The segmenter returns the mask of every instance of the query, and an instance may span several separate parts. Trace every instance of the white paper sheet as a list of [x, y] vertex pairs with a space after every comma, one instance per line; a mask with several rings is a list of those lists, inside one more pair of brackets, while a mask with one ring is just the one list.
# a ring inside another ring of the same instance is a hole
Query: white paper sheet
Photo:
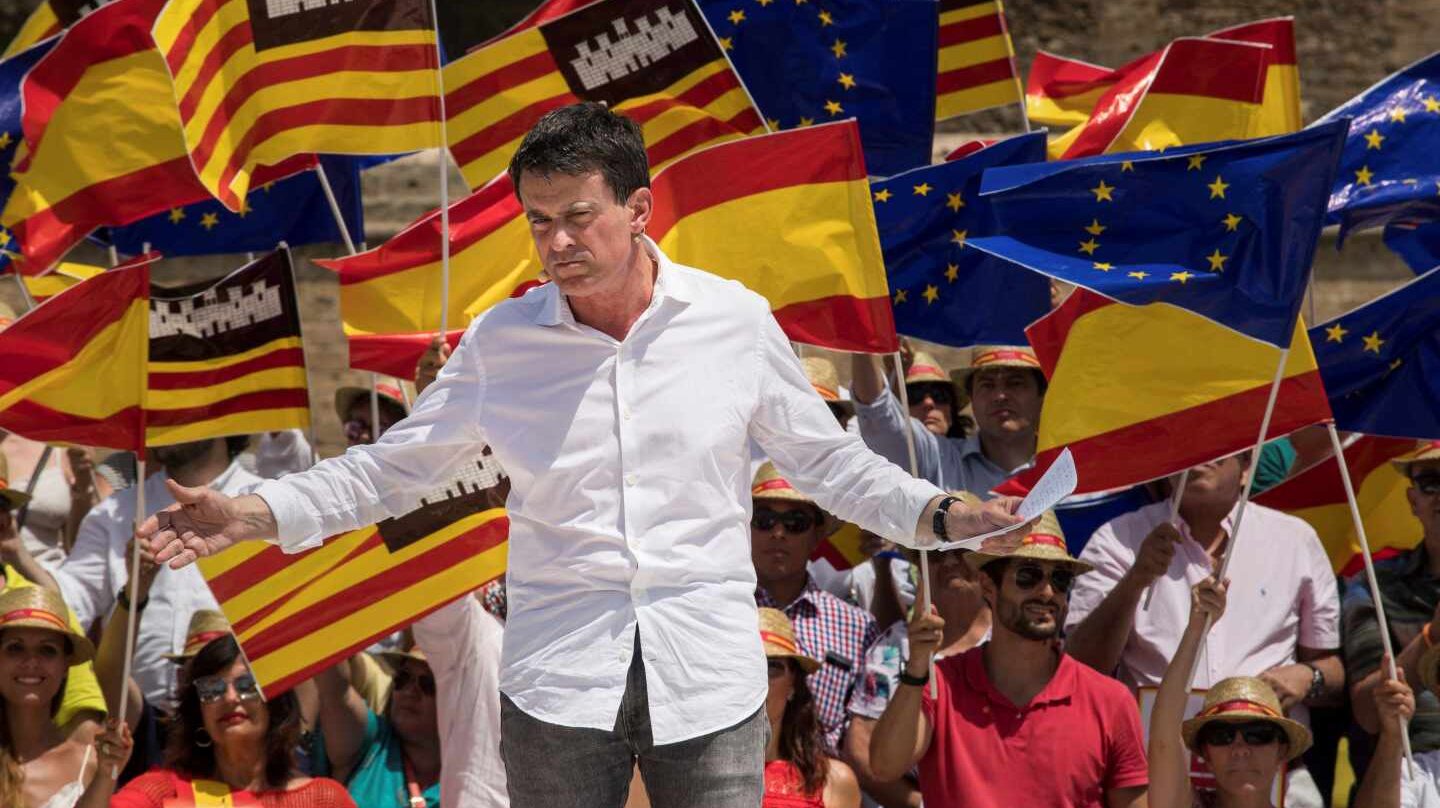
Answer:
[[[1078, 482], [1077, 473], [1071, 451], [1066, 447], [1041, 477], [1018, 507], [1017, 514], [1028, 522], [1038, 517], [1074, 492]], [[1015, 527], [999, 529], [963, 540], [939, 543], [936, 547], [926, 549], [945, 550], [962, 549], [977, 550], [985, 540], [1009, 532]]]

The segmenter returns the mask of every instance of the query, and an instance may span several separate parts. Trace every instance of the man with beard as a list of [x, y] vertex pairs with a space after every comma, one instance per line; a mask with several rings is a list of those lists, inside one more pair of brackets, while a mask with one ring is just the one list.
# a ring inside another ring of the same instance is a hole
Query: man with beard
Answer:
[[[905, 419], [898, 400], [885, 383], [878, 356], [854, 355], [852, 390], [862, 437], [872, 449], [905, 468], [909, 463], [904, 429], [909, 428], [914, 438], [918, 475], [948, 490], [967, 490], [984, 498], [997, 485], [1033, 461], [1037, 431], [1046, 382], [1032, 349], [1024, 346], [976, 346], [969, 367], [952, 374], [952, 384], [925, 353], [917, 353], [906, 379], [911, 415]], [[967, 437], [954, 429], [961, 395], [971, 400], [977, 433]]]
[[[132, 604], [127, 596], [127, 548], [133, 534], [135, 490], [125, 488], [101, 502], [83, 520], [70, 555], [54, 574], [67, 603], [83, 627], [109, 616], [117, 600], [141, 610], [133, 675], [149, 703], [165, 711], [172, 706], [176, 667], [163, 655], [182, 652], [191, 616], [198, 610], [220, 608], [196, 567], [160, 570], [146, 598]], [[175, 503], [165, 479], [187, 486], [206, 486], [230, 495], [244, 493], [259, 485], [262, 480], [234, 461], [249, 441], [245, 436], [204, 440], [150, 449], [150, 461], [163, 471], [144, 480], [147, 515]]]
[[[1238, 538], [1232, 534], [1249, 462], [1249, 452], [1192, 467], [1180, 501], [1178, 525], [1168, 523], [1168, 502], [1162, 501], [1109, 521], [1095, 532], [1080, 557], [1096, 571], [1077, 582], [1068, 621], [1067, 651], [1075, 658], [1134, 687], [1158, 687], [1187, 626], [1193, 585], [1214, 574], [1230, 540], [1238, 542], [1228, 568], [1228, 610], [1212, 629], [1192, 686], [1202, 690], [1233, 676], [1257, 676], [1271, 685], [1289, 716], [1309, 727], [1308, 705], [1340, 696], [1346, 678], [1340, 657], [1339, 601], [1335, 576], [1316, 532], [1300, 519], [1249, 502]], [[1286, 806], [1323, 806], [1318, 788], [1308, 771], [1301, 766], [1288, 772]], [[1147, 609], [1141, 604], [1152, 587], [1154, 592]]]
[[1047, 514], [1014, 551], [1004, 554], [975, 552], [965, 560], [981, 573], [980, 582], [993, 617], [990, 642], [934, 663], [935, 689], [930, 688], [930, 662], [945, 637], [945, 621], [932, 606], [928, 613], [917, 613], [908, 626], [909, 655], [895, 691], [872, 733], [869, 764], [876, 778], [894, 781], [918, 763], [920, 787], [925, 805], [995, 807], [1019, 805], [1070, 806], [1077, 808], [1127, 808], [1144, 805], [1149, 776], [1135, 701], [1124, 686], [1074, 660], [1060, 649], [1058, 640], [1068, 606], [1067, 596], [1076, 578], [1091, 570], [1090, 565], [1069, 556], [1053, 514]]

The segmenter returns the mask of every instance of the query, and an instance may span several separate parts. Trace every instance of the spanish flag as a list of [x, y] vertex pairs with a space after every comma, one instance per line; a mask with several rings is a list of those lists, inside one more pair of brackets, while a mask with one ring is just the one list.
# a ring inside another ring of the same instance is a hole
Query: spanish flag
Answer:
[[[1421, 526], [1412, 514], [1406, 493], [1411, 484], [1390, 462], [1416, 449], [1415, 440], [1362, 436], [1344, 448], [1344, 455], [1350, 474], [1366, 535], [1377, 559], [1413, 547], [1421, 538]], [[1360, 548], [1336, 459], [1332, 457], [1298, 473], [1256, 497], [1256, 503], [1281, 510], [1306, 521], [1316, 530], [1338, 575], [1349, 577], [1363, 566]]]
[[0, 332], [0, 427], [37, 441], [80, 444], [132, 451], [143, 451], [146, 356], [149, 318], [149, 256], [98, 275], [56, 295]]
[[[439, 210], [427, 214], [378, 247], [350, 257], [315, 262], [339, 275], [341, 310], [345, 333], [353, 339], [373, 335], [418, 335], [420, 347], [414, 359], [440, 327], [442, 305], [440, 244], [442, 236]], [[450, 259], [451, 277], [447, 323], [462, 329], [472, 318], [505, 298], [521, 293], [537, 283], [541, 268], [523, 212], [508, 175], [501, 175], [474, 193], [450, 206]], [[413, 378], [414, 360], [392, 376]], [[356, 365], [352, 354], [352, 367], [374, 370], [372, 365]]]
[[1002, 3], [997, 0], [939, 0], [939, 15], [938, 69], [936, 91], [936, 121], [998, 106], [1022, 102], [1023, 97], [1012, 44], [1006, 25]]
[[[1190, 311], [1163, 302], [1137, 306], [1119, 303], [1080, 287], [1054, 311], [1027, 328], [1027, 336], [1049, 380], [1038, 431], [1036, 467], [1005, 484], [1004, 492], [1025, 490], [1066, 446], [1072, 451], [1079, 474], [1078, 494], [1105, 491], [1155, 479], [1253, 446], [1281, 354], [1274, 346], [1247, 337]], [[1277, 437], [1330, 418], [1329, 405], [1303, 322], [1297, 322], [1267, 437]]]
[[220, 280], [177, 289], [155, 288], [151, 296], [147, 446], [159, 446], [223, 436], [309, 427], [310, 421], [308, 390], [298, 304], [288, 250], [278, 250], [247, 265]]
[[656, 174], [652, 186], [656, 203], [648, 232], [670, 259], [736, 280], [768, 299], [777, 319], [791, 340], [836, 350], [875, 353], [894, 353], [898, 345], [883, 259], [866, 175], [857, 123], [851, 120], [744, 139], [703, 150], [678, 161]]
[[479, 187], [505, 170], [521, 139], [539, 118], [555, 108], [586, 100], [603, 102], [641, 125], [652, 171], [695, 149], [764, 131], [764, 122], [692, 0], [602, 0], [486, 45], [444, 67], [449, 147], [469, 186]]
[[249, 542], [198, 562], [200, 569], [231, 625], [267, 697], [275, 695], [434, 610], [503, 575], [506, 567], [508, 522], [503, 506], [510, 482], [488, 448], [443, 489], [422, 500], [422, 506], [410, 514], [328, 539], [322, 546], [297, 554], [285, 554], [278, 546]]
[[1042, 51], [1035, 54], [1027, 80], [1025, 101], [1027, 118], [1034, 125], [1068, 129], [1086, 122], [1102, 96], [1119, 78], [1122, 72]]
[[1295, 41], [1293, 17], [1280, 17], [1240, 25], [1206, 34], [1207, 39], [1256, 43], [1268, 46], [1264, 96], [1257, 135], [1264, 136], [1290, 133], [1302, 129], [1300, 80]]
[[439, 146], [440, 108], [436, 32], [429, 0], [373, 0], [337, 3], [242, 0], [169, 0], [153, 26], [154, 38], [168, 68], [190, 158], [203, 185], [231, 210], [239, 210], [259, 165], [274, 164], [303, 153], [389, 154]]
[[[63, 4], [63, 9], [58, 8], [52, 4], [51, 0], [42, 0], [29, 16], [4, 51], [0, 59], [7, 59], [52, 36], [59, 33], [79, 18], [79, 4], [67, 3]], [[74, 19], [61, 20], [61, 12], [73, 12]]]
[[835, 570], [842, 571], [851, 569], [868, 559], [861, 549], [861, 532], [859, 527], [850, 523], [845, 523], [835, 532], [822, 540], [812, 555], [811, 560], [825, 559]]
[[31, 299], [37, 303], [43, 302], [51, 297], [84, 281], [106, 271], [104, 267], [72, 262], [63, 262], [55, 267], [51, 272], [40, 276], [23, 276], [22, 280]]

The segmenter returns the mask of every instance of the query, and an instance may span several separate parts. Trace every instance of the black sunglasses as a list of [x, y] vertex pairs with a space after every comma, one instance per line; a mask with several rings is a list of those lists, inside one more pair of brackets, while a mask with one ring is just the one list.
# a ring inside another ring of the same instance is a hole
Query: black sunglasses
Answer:
[[[1015, 572], [1014, 581], [1017, 587], [1023, 590], [1033, 589], [1040, 585], [1046, 578], [1046, 573], [1040, 566], [1031, 564], [1018, 566]], [[1075, 575], [1073, 571], [1062, 568], [1053, 568], [1048, 575], [1052, 589], [1059, 594], [1067, 594], [1073, 584]]]
[[1422, 494], [1426, 496], [1433, 496], [1440, 492], [1440, 474], [1423, 474], [1412, 478], [1412, 482], [1416, 489]]
[[787, 533], [794, 534], [800, 534], [810, 530], [816, 525], [816, 520], [812, 514], [803, 510], [780, 512], [767, 509], [757, 509], [752, 516], [751, 525], [756, 529], [763, 531], [770, 531], [778, 524], [782, 525]]
[[953, 388], [947, 384], [936, 382], [918, 382], [907, 384], [906, 392], [910, 404], [915, 405], [923, 402], [927, 396], [933, 400], [936, 405], [946, 405], [954, 402], [955, 397]]
[[1197, 743], [1202, 746], [1230, 746], [1239, 735], [1248, 746], [1263, 746], [1278, 742], [1283, 735], [1282, 729], [1273, 722], [1263, 721], [1254, 721], [1242, 723], [1215, 722], [1206, 726], [1197, 737]]
[[394, 675], [392, 682], [392, 691], [401, 691], [413, 682], [417, 684], [422, 693], [427, 696], [434, 696], [436, 691], [436, 684], [434, 676], [430, 674], [421, 674], [417, 675], [406, 669], [402, 669]]
[[784, 675], [789, 666], [786, 660], [772, 658], [767, 661], [767, 670], [769, 678], [778, 678]]
[[258, 683], [253, 675], [246, 673], [238, 676], [231, 682], [219, 675], [197, 677], [193, 682], [200, 704], [212, 704], [224, 698], [233, 683], [238, 700], [246, 701], [261, 698], [261, 693]]

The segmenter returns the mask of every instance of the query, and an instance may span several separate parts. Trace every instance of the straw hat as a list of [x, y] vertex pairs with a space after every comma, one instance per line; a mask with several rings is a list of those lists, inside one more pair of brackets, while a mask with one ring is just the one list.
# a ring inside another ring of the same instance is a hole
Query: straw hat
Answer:
[[398, 669], [400, 663], [406, 660], [414, 660], [428, 664], [428, 659], [423, 651], [417, 645], [413, 645], [408, 649], [403, 650], [395, 649], [382, 651], [375, 655], [386, 661], [392, 669]]
[[1405, 477], [1410, 478], [1412, 464], [1427, 461], [1440, 461], [1440, 441], [1419, 441], [1413, 450], [1391, 461], [1392, 465]]
[[10, 587], [0, 594], [0, 630], [11, 628], [34, 628], [52, 631], [64, 635], [70, 642], [70, 652], [66, 658], [70, 665], [80, 664], [93, 659], [95, 650], [91, 641], [70, 626], [70, 612], [59, 594], [40, 586], [21, 587]]
[[828, 537], [843, 527], [844, 523], [819, 507], [814, 501], [793, 487], [778, 471], [772, 462], [766, 461], [759, 468], [752, 484], [751, 495], [753, 500], [774, 500], [803, 503], [813, 505], [819, 510], [824, 520], [821, 526], [822, 536]]
[[[966, 559], [976, 571], [996, 561], [1009, 558], [1021, 558], [1057, 562], [1072, 569], [1078, 575], [1093, 570], [1093, 565], [1069, 555], [1062, 528], [1053, 510], [1046, 510], [1014, 550], [1003, 553], [976, 551], [967, 555]], [[965, 504], [974, 505], [970, 501]]]
[[[349, 420], [349, 414], [356, 401], [362, 397], [368, 399], [370, 392], [369, 388], [359, 387], [342, 387], [336, 390], [334, 398], [335, 410], [339, 419], [342, 424]], [[376, 384], [377, 395], [382, 399], [388, 400], [400, 407], [402, 411], [408, 414], [409, 408], [405, 402], [404, 394], [397, 385], [386, 382]]]
[[10, 487], [9, 482], [8, 463], [4, 454], [0, 452], [0, 499], [7, 501], [9, 509], [18, 509], [30, 501], [30, 496], [19, 490]]
[[930, 382], [947, 383], [952, 382], [941, 365], [933, 356], [926, 352], [916, 351], [913, 355], [911, 363], [905, 374], [905, 384]]
[[970, 366], [952, 371], [951, 378], [957, 387], [969, 394], [971, 378], [975, 372], [988, 368], [1017, 368], [1035, 371], [1043, 376], [1041, 365], [1033, 350], [1027, 346], [980, 345], [973, 348]]
[[807, 378], [821, 398], [828, 403], [838, 405], [850, 414], [854, 414], [854, 403], [845, 394], [839, 382], [838, 373], [834, 364], [825, 357], [802, 357], [802, 365]]
[[1241, 676], [1224, 679], [1207, 691], [1202, 708], [1196, 716], [1182, 723], [1182, 737], [1186, 746], [1195, 754], [1201, 753], [1196, 744], [1196, 740], [1204, 726], [1217, 721], [1239, 723], [1262, 720], [1278, 724], [1288, 739], [1288, 760], [1299, 758], [1312, 744], [1311, 732], [1302, 724], [1284, 717], [1279, 701], [1271, 687], [1262, 680], [1254, 677]]
[[176, 663], [183, 663], [192, 658], [211, 642], [224, 636], [233, 634], [232, 627], [222, 612], [205, 609], [196, 611], [190, 619], [183, 648], [180, 653], [169, 653], [161, 656]]
[[782, 611], [762, 606], [759, 610], [759, 628], [762, 641], [767, 658], [792, 658], [806, 674], [814, 674], [821, 666], [820, 661], [803, 653], [799, 648], [791, 621]]

